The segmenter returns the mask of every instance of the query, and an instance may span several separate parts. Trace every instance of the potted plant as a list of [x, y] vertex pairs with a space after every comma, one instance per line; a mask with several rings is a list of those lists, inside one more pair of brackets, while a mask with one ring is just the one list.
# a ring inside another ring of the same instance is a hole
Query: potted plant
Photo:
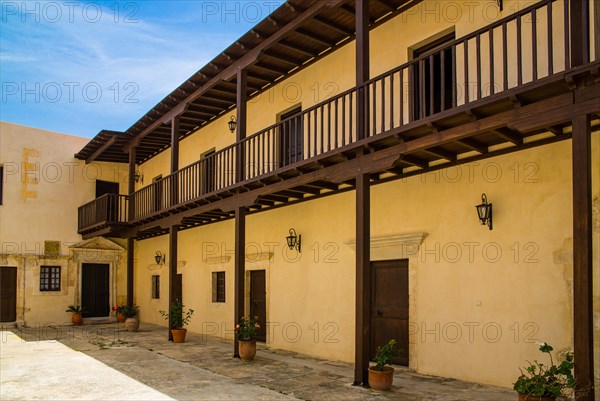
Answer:
[[194, 312], [194, 309], [189, 309], [184, 313], [184, 306], [181, 300], [176, 300], [172, 303], [169, 314], [164, 311], [159, 311], [163, 317], [165, 317], [168, 321], [170, 317], [170, 327], [173, 340], [174, 343], [181, 343], [185, 342], [185, 337], [188, 330], [183, 326], [188, 325]]
[[573, 353], [569, 351], [564, 354], [564, 359], [559, 365], [555, 365], [552, 356], [553, 347], [546, 343], [538, 343], [540, 352], [548, 354], [550, 361], [550, 365], [541, 364], [536, 360], [527, 367], [525, 372], [520, 368], [521, 374], [514, 384], [513, 388], [519, 395], [519, 401], [553, 401], [560, 396], [565, 396], [566, 389], [574, 389], [576, 382], [572, 372], [574, 367], [573, 358]]
[[397, 342], [395, 339], [391, 339], [385, 345], [378, 347], [374, 361], [377, 364], [368, 368], [368, 379], [370, 387], [375, 390], [386, 391], [392, 387], [394, 368], [386, 365], [390, 364], [392, 359], [399, 354], [399, 350], [397, 347]]
[[123, 323], [125, 322], [127, 318], [126, 317], [123, 313], [123, 308], [124, 310], [125, 306], [121, 305], [122, 306], [114, 305], [112, 309], [115, 311], [117, 323]]
[[258, 329], [260, 329], [257, 315], [254, 318], [242, 317], [239, 322], [235, 327], [235, 333], [237, 337], [239, 348], [239, 355], [241, 359], [249, 361], [254, 359], [256, 352], [256, 342], [254, 338]]
[[79, 305], [69, 305], [65, 312], [69, 312], [72, 313], [71, 320], [73, 325], [81, 325], [83, 322], [83, 315], [85, 308]]
[[122, 307], [121, 312], [126, 318], [124, 325], [128, 332], [136, 332], [139, 327], [139, 320], [137, 317], [139, 310], [139, 306], [132, 304], [130, 305], [126, 305]]

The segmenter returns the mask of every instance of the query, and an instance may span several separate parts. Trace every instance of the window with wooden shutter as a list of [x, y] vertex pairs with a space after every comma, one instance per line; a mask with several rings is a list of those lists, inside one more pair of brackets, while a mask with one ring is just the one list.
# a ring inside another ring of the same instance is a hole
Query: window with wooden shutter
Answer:
[[212, 302], [225, 302], [225, 272], [212, 272]]

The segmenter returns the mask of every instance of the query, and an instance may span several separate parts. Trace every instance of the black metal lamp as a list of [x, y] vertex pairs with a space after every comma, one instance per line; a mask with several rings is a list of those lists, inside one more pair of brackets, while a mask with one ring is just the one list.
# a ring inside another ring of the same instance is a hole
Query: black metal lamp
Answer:
[[234, 133], [236, 129], [237, 123], [234, 116], [231, 116], [230, 119], [229, 123], [228, 121], [228, 126], [231, 133]]
[[140, 181], [140, 179], [143, 185], [143, 175], [137, 170], [136, 169], [134, 176], [134, 181], [137, 183], [141, 182]]
[[501, 11], [503, 11], [503, 0], [496, 0], [496, 4], [497, 3], [500, 10]]
[[156, 264], [158, 265], [165, 264], [165, 255], [163, 255], [160, 251], [156, 251], [155, 258]]
[[287, 244], [290, 250], [296, 249], [300, 254], [301, 250], [301, 235], [298, 236], [293, 228], [290, 228], [289, 232], [289, 236], [286, 237], [287, 241]]
[[493, 229], [492, 214], [492, 204], [487, 202], [487, 198], [484, 192], [482, 195], [482, 203], [475, 206], [477, 210], [478, 217], [482, 225], [487, 225], [491, 231]]

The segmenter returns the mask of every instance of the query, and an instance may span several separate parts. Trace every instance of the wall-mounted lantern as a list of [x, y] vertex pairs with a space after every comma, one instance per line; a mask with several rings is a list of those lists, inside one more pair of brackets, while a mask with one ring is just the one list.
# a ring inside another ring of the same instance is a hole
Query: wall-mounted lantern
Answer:
[[487, 202], [487, 198], [484, 192], [482, 195], [482, 203], [475, 206], [477, 210], [478, 217], [482, 225], [487, 225], [491, 231], [493, 229], [492, 214], [492, 204]]
[[230, 119], [227, 124], [228, 124], [229, 129], [231, 133], [234, 133], [236, 129], [237, 123], [234, 116], [231, 116]]
[[165, 255], [163, 255], [160, 251], [156, 251], [155, 258], [156, 264], [159, 265], [164, 265], [165, 263]]
[[139, 170], [136, 170], [134, 176], [134, 180], [137, 184], [138, 183], [141, 181], [142, 185], [143, 183], [143, 174], [141, 174]]
[[290, 250], [296, 249], [300, 254], [301, 250], [301, 235], [297, 235], [295, 230], [291, 227], [289, 231], [289, 236], [286, 237], [287, 241], [287, 244]]
[[496, 0], [496, 4], [497, 3], [500, 10], [501, 11], [503, 11], [503, 0]]

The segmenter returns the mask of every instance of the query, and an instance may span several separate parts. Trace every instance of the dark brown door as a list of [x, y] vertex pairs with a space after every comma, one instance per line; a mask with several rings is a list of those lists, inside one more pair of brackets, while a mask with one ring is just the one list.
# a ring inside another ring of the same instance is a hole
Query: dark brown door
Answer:
[[213, 150], [204, 154], [202, 168], [203, 192], [201, 193], [208, 193], [213, 191], [216, 189], [215, 184], [216, 169], [215, 168], [215, 151]]
[[400, 355], [393, 360], [393, 364], [408, 366], [408, 348], [409, 344], [408, 331], [408, 313], [409, 309], [408, 286], [408, 259], [399, 260], [371, 262], [371, 348], [371, 354], [373, 358], [378, 347], [386, 343], [391, 339], [397, 339]]
[[250, 272], [250, 316], [257, 316], [260, 324], [260, 328], [256, 336], [256, 340], [266, 342], [266, 275], [265, 270], [256, 270]]
[[303, 127], [301, 111], [301, 107], [298, 107], [280, 116], [280, 121], [288, 120], [281, 125], [279, 133], [279, 139], [280, 167], [289, 165], [297, 162], [303, 160]]
[[452, 107], [452, 83], [454, 80], [455, 68], [451, 49], [440, 50], [455, 39], [455, 34], [451, 33], [431, 43], [413, 51], [413, 58], [425, 57], [422, 62], [416, 63], [413, 72], [413, 110], [414, 114], [413, 119], [417, 120], [450, 108]]
[[152, 193], [153, 211], [156, 212], [160, 211], [162, 207], [162, 195], [163, 197], [162, 191], [163, 187], [162, 182], [162, 175], [157, 176], [152, 179], [153, 185]]
[[90, 264], [84, 263], [82, 266], [82, 306], [85, 308], [84, 317], [104, 317], [109, 315], [110, 308], [109, 301], [109, 264]]
[[17, 280], [17, 267], [0, 267], [0, 322], [12, 322], [16, 321], [16, 310], [17, 304], [16, 300]]
[[[118, 210], [118, 201], [116, 197], [109, 197], [104, 201], [97, 205], [96, 216], [97, 218], [97, 222], [112, 221], [119, 215]], [[99, 180], [96, 180], [96, 199], [106, 194], [112, 194], [119, 195], [119, 183]]]

